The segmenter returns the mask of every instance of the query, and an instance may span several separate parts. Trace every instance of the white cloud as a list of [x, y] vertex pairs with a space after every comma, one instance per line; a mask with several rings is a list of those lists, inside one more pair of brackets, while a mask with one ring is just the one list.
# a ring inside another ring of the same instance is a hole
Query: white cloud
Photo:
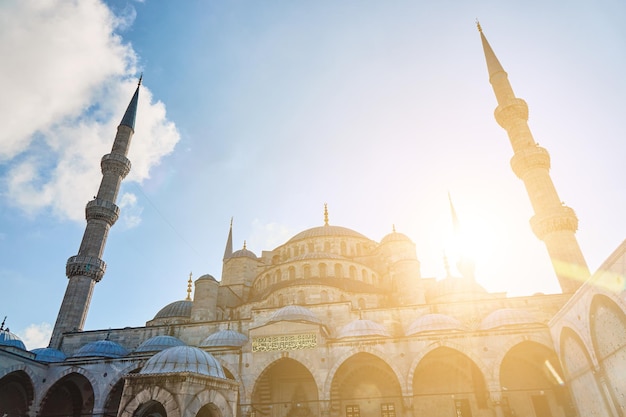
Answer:
[[[269, 223], [263, 223], [258, 219], [254, 219], [252, 223], [252, 228], [250, 237], [248, 241], [248, 248], [250, 248], [250, 243], [256, 248], [268, 249], [266, 248], [274, 248], [284, 243], [293, 236], [294, 232], [284, 225], [275, 222]], [[234, 244], [234, 249], [240, 249], [241, 247]], [[256, 256], [260, 256], [259, 252]]]
[[130, 193], [124, 193], [119, 200], [119, 206], [121, 210], [121, 219], [123, 223], [126, 228], [131, 228], [136, 226], [141, 223], [141, 215], [143, 208], [137, 205], [137, 198], [134, 194]]
[[47, 347], [49, 343], [50, 338], [52, 331], [52, 325], [49, 323], [43, 322], [39, 324], [30, 324], [27, 328], [16, 333], [24, 343], [29, 351], [35, 348]]
[[[136, 83], [136, 56], [131, 46], [123, 43], [116, 31], [132, 25], [135, 10], [125, 10], [122, 17], [117, 17], [98, 0], [72, 1], [57, 0], [42, 3], [33, 1], [7, 1], [0, 4], [0, 55], [12, 58], [3, 61], [3, 70], [0, 74], [0, 112], [3, 116], [3, 128], [0, 132], [0, 161], [4, 160], [8, 168], [2, 181], [5, 192], [2, 198], [30, 213], [49, 208], [56, 216], [82, 221], [84, 217], [84, 205], [96, 192], [101, 177], [99, 159], [110, 151], [117, 127], [134, 91]], [[129, 156], [134, 166], [128, 179], [138, 181], [148, 178], [150, 169], [165, 155], [172, 151], [179, 138], [175, 125], [166, 118], [165, 106], [160, 102], [154, 102], [150, 90], [144, 86], [140, 93], [135, 135]]]

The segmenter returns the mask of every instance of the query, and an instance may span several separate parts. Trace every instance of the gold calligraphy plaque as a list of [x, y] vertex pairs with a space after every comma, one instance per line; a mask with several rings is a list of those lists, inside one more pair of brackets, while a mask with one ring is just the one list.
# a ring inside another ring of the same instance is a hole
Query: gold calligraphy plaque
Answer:
[[309, 334], [257, 337], [252, 339], [252, 352], [278, 351], [288, 351], [306, 349], [314, 349], [317, 345], [317, 336], [315, 333]]

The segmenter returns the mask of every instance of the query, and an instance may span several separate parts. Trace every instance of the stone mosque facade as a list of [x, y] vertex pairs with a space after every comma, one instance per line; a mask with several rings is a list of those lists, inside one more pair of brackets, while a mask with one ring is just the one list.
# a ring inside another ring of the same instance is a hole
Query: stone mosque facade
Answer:
[[320, 226], [303, 231], [276, 248], [256, 254], [245, 248], [232, 251], [232, 223], [227, 239], [220, 280], [208, 274], [195, 279], [193, 295], [163, 307], [144, 327], [98, 330], [82, 330], [92, 292], [106, 270], [102, 259], [106, 238], [120, 211], [115, 203], [121, 182], [132, 166], [126, 157], [134, 130], [139, 84], [118, 129], [111, 152], [102, 158], [102, 182], [94, 199], [87, 204], [85, 233], [77, 255], [68, 258], [66, 272], [69, 279], [49, 347], [27, 351], [21, 339], [0, 325], [0, 417], [118, 416], [125, 417], [549, 417], [626, 416], [626, 242], [616, 249], [596, 273], [590, 274], [575, 237], [578, 221], [572, 209], [563, 205], [549, 176], [550, 159], [547, 151], [536, 144], [527, 125], [528, 107], [522, 99], [516, 97], [503, 69], [479, 26], [490, 81], [497, 100], [496, 121], [507, 131], [513, 150], [511, 165], [515, 174], [524, 182], [534, 210], [531, 228], [546, 245], [563, 293], [508, 298], [504, 293], [488, 293], [475, 281], [471, 262], [460, 260], [459, 275], [439, 280], [421, 276], [414, 242], [395, 230], [377, 242], [351, 229], [331, 224], [326, 209]]

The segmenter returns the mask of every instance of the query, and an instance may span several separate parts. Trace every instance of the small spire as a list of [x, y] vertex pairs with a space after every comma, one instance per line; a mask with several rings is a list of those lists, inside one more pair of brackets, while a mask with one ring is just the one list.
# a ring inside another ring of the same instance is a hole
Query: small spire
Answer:
[[395, 224], [392, 224], [392, 232], [395, 233], [396, 233], [396, 229]]
[[446, 278], [451, 278], [450, 267], [446, 253], [444, 250], [443, 257], [444, 266], [446, 273]]
[[247, 249], [246, 244], [247, 246], [246, 240], [244, 240], [243, 246], [243, 250], [246, 250]]
[[111, 328], [109, 328], [107, 332], [106, 336], [104, 340], [108, 341], [110, 340]]
[[230, 227], [228, 235], [225, 249], [223, 259], [223, 261], [225, 261], [231, 257], [233, 252], [232, 236], [233, 218], [232, 216], [230, 222]]
[[327, 226], [329, 225], [329, 219], [327, 203], [324, 203], [324, 225]]
[[191, 301], [192, 283], [192, 272], [190, 272], [187, 286], [187, 296], [186, 300]]
[[138, 104], [138, 96], [142, 78], [141, 76], [134, 94], [120, 123], [120, 127], [122, 125], [127, 126], [134, 130], [135, 126], [135, 122]]
[[478, 33], [483, 33], [482, 28], [478, 19], [476, 18], [475, 22], [478, 30], [480, 32]]
[[7, 318], [7, 316], [5, 316], [1, 324], [0, 325], [0, 331], [4, 330], [4, 326]]
[[138, 82], [138, 87], [141, 86], [143, 75], [143, 71], [140, 75]]
[[461, 227], [460, 226], [460, 222], [457, 215], [455, 208], [452, 201], [450, 192], [448, 190], [448, 197], [450, 206], [452, 221], [453, 229], [455, 234], [458, 235], [460, 232]]

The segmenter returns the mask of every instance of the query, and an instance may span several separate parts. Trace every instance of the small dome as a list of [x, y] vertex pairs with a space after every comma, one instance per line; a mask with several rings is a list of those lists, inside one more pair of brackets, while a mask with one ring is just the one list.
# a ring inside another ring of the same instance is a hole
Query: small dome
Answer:
[[326, 237], [351, 237], [369, 240], [368, 238], [361, 234], [353, 230], [343, 227], [338, 226], [324, 225], [325, 226], [316, 227], [303, 231], [291, 238], [288, 242], [294, 242], [299, 240], [311, 238]]
[[52, 348], [38, 348], [30, 351], [35, 354], [35, 360], [42, 362], [49, 362], [47, 363], [56, 362], [63, 362], [67, 358], [65, 354], [59, 350]]
[[229, 259], [241, 257], [245, 257], [257, 260], [257, 256], [251, 251], [245, 248], [235, 251], [229, 258]]
[[144, 352], [156, 352], [161, 351], [168, 348], [178, 346], [183, 346], [186, 344], [176, 337], [164, 335], [159, 335], [148, 339], [141, 343], [141, 344], [133, 351], [137, 353]]
[[442, 314], [427, 314], [415, 320], [408, 328], [405, 334], [408, 336], [420, 333], [433, 331], [446, 330], [462, 330], [463, 326], [460, 321], [452, 317]]
[[244, 335], [236, 331], [232, 330], [220, 330], [210, 335], [201, 342], [200, 347], [240, 347], [248, 342], [248, 338]]
[[291, 305], [282, 308], [273, 313], [268, 322], [290, 321], [295, 322], [307, 322], [317, 324], [322, 324], [321, 320], [315, 316], [313, 312], [303, 307], [296, 305]]
[[204, 280], [210, 280], [216, 282], [218, 281], [210, 274], [206, 274], [201, 276], [195, 281]]
[[482, 330], [496, 329], [501, 327], [528, 324], [542, 324], [533, 314], [526, 310], [511, 308], [504, 308], [492, 312], [482, 320], [479, 328]]
[[25, 345], [19, 337], [15, 334], [9, 331], [9, 329], [0, 330], [0, 346], [10, 346], [18, 348], [22, 350], [27, 350]]
[[337, 338], [358, 337], [378, 336], [387, 337], [391, 336], [384, 326], [380, 324], [370, 320], [359, 319], [352, 322], [343, 327], [338, 333]]
[[140, 374], [163, 374], [188, 372], [218, 378], [226, 379], [222, 366], [212, 355], [197, 348], [190, 346], [176, 346], [164, 350], [156, 354], [146, 362], [145, 366], [141, 369]]
[[412, 243], [411, 239], [405, 235], [394, 231], [384, 237], [383, 238], [380, 243], [384, 244], [392, 242], [407, 242]]
[[191, 315], [191, 311], [193, 302], [189, 300], [178, 300], [180, 301], [173, 302], [164, 307], [155, 315], [154, 319], [172, 318], [177, 317], [189, 318]]
[[98, 341], [88, 343], [81, 347], [72, 357], [94, 357], [117, 358], [125, 356], [129, 353], [124, 347], [117, 343], [109, 340], [100, 340]]

